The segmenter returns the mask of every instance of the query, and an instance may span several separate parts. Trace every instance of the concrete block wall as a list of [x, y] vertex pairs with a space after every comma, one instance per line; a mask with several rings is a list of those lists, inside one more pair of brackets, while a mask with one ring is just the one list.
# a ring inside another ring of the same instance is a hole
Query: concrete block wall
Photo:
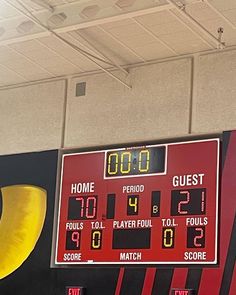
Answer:
[[[19, 87], [0, 89], [0, 154], [8, 154], [59, 148], [64, 147], [85, 147], [119, 143], [180, 137], [192, 134], [220, 133], [224, 130], [236, 129], [236, 50], [215, 53], [160, 62], [153, 64], [131, 68], [127, 81], [133, 86], [130, 90], [104, 73], [81, 77], [36, 83]], [[86, 82], [86, 96], [75, 97], [75, 87], [78, 82]]]
[[104, 74], [93, 76], [86, 78], [72, 79], [71, 88], [75, 90], [75, 84], [84, 81], [87, 83], [87, 92], [85, 96], [75, 97], [75, 91], [71, 92], [67, 101], [67, 117], [65, 139], [65, 146], [92, 146], [134, 141], [139, 141], [179, 135], [188, 133], [189, 106], [191, 91], [190, 87], [191, 75], [191, 59], [181, 60], [135, 68], [130, 70], [130, 74], [129, 81], [132, 86], [131, 90]]
[[42, 83], [22, 87], [3, 90], [0, 91], [0, 154], [9, 154], [43, 150], [55, 149], [59, 148], [62, 144], [63, 117], [64, 109], [66, 85], [65, 81], [61, 80], [62, 81]]

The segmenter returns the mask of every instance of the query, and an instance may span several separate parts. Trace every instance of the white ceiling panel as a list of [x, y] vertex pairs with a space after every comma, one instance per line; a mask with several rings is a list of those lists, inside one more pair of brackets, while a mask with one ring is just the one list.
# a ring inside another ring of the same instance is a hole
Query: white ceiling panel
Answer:
[[94, 40], [95, 44], [102, 50], [107, 54], [113, 56], [119, 61], [120, 61], [120, 64], [126, 64], [139, 62], [144, 60], [142, 57], [138, 56], [139, 55], [135, 52], [135, 48], [130, 48], [121, 40], [109, 32], [105, 30], [101, 27], [100, 26], [98, 27], [94, 27], [87, 29], [82, 30], [82, 33], [87, 36], [92, 40]]
[[36, 81], [44, 79], [48, 79], [52, 77], [52, 75], [48, 73], [44, 72], [46, 73], [40, 73], [42, 72], [35, 71], [35, 68], [33, 71], [29, 72], [27, 68], [22, 74], [28, 81]]
[[[61, 41], [56, 39], [52, 37], [44, 37], [46, 38], [41, 38], [36, 41], [41, 45], [44, 46], [46, 50], [47, 50], [53, 54], [58, 56], [62, 59], [65, 64], [76, 66], [78, 72], [84, 71], [87, 66], [88, 66], [86, 61], [86, 67], [81, 60], [85, 58], [80, 58], [78, 57], [78, 53], [73, 49], [67, 45], [62, 43]], [[78, 59], [81, 61], [79, 63], [74, 61]]]
[[210, 6], [205, 2], [199, 2], [201, 3], [197, 3], [194, 5], [189, 6], [186, 8], [188, 13], [194, 18], [200, 21], [204, 20], [208, 20], [218, 18], [218, 16], [216, 12], [210, 8]]
[[[13, 70], [17, 72], [16, 73], [22, 77], [26, 80], [30, 79], [33, 80], [37, 80], [38, 78], [36, 77], [40, 76], [42, 80], [43, 79], [49, 78], [51, 75], [51, 74], [39, 70], [34, 66], [27, 66], [24, 68], [18, 68]], [[11, 71], [12, 69], [12, 67], [8, 65], [8, 67]]]
[[177, 32], [169, 34], [161, 35], [160, 38], [165, 41], [169, 43], [167, 44], [172, 44], [174, 46], [176, 44], [181, 43], [183, 44], [188, 43], [188, 44], [197, 40], [199, 39], [190, 31], [187, 31], [183, 32], [179, 31], [181, 32]]
[[154, 60], [187, 54], [191, 54], [213, 50], [223, 46], [220, 42], [218, 30], [221, 26], [224, 32], [221, 38], [227, 47], [236, 45], [236, 0], [230, 0], [225, 1], [219, 0], [175, 0], [177, 6], [166, 0], [44, 0], [1, 0], [0, 8], [0, 86], [53, 77], [86, 73], [96, 70], [106, 71], [115, 67], [122, 70], [121, 66], [126, 66], [137, 63], [143, 63]]
[[121, 21], [115, 21], [102, 24], [101, 23], [101, 27], [108, 31], [111, 29], [119, 27], [127, 26], [132, 24], [133, 23], [131, 19], [127, 18], [129, 19], [125, 19]]
[[159, 12], [153, 13], [147, 15], [139, 16], [138, 16], [135, 18], [146, 26], [150, 27], [155, 26], [161, 24], [166, 24], [174, 21], [173, 16], [167, 11], [163, 11]]
[[79, 72], [78, 68], [72, 65], [68, 64], [64, 64], [63, 63], [61, 64], [57, 64], [56, 66], [52, 67], [48, 67], [47, 70], [51, 72], [56, 76], [64, 76], [66, 72], [68, 74], [66, 75], [71, 75], [78, 74]]
[[231, 23], [232, 21], [232, 23], [235, 27], [236, 29], [236, 9], [230, 9], [232, 10], [228, 10], [222, 11], [222, 13]]
[[178, 43], [173, 46], [175, 46], [175, 50], [181, 55], [183, 54], [187, 54], [196, 53], [209, 50], [209, 46], [201, 41], [197, 40], [193, 41], [192, 39], [191, 43], [187, 44], [189, 45], [187, 46], [183, 43]]
[[4, 46], [1, 46], [0, 49], [0, 62], [5, 60], [9, 61], [7, 60], [13, 60], [18, 59], [18, 55], [13, 52], [8, 48]]
[[4, 59], [0, 60], [0, 62], [3, 66], [4, 65], [13, 70], [17, 70], [16, 71], [23, 69], [24, 70], [31, 70], [35, 68], [35, 64], [25, 59], [24, 60], [17, 57], [13, 58], [15, 59]]
[[117, 26], [119, 27], [114, 27], [110, 29], [105, 29], [109, 32], [116, 37], [121, 39], [125, 37], [128, 38], [131, 36], [136, 36], [144, 33], [143, 31], [138, 25], [131, 21], [131, 23], [127, 25]]
[[19, 15], [18, 11], [3, 1], [2, 0], [0, 12], [0, 17], [4, 19], [9, 18], [15, 17]]
[[174, 21], [162, 24], [154, 25], [148, 28], [157, 36], [161, 36], [163, 35], [179, 33], [183, 35], [187, 32], [188, 34], [189, 30], [189, 29], [181, 23], [178, 21], [176, 20]]
[[135, 47], [142, 46], [144, 44], [146, 44], [153, 43], [155, 40], [153, 36], [148, 34], [144, 32], [141, 34], [129, 36], [125, 36], [122, 38], [119, 39], [122, 41], [128, 46], [132, 48], [137, 48]]
[[10, 44], [9, 47], [15, 49], [15, 50], [20, 52], [24, 54], [27, 54], [29, 52], [36, 51], [40, 51], [40, 48], [41, 50], [36, 38], [36, 40], [32, 40], [16, 43]]
[[138, 47], [135, 48], [136, 52], [140, 55], [147, 60], [155, 60], [157, 55], [160, 57], [158, 58], [166, 58], [172, 56], [173, 56], [173, 52], [159, 42], [154, 42], [152, 43], [146, 44], [142, 46]]
[[3, 85], [10, 83], [8, 84], [13, 84], [25, 82], [27, 81], [27, 79], [16, 72], [12, 70], [11, 70], [4, 66], [0, 64], [0, 83], [5, 84]]
[[[49, 0], [48, 3], [53, 6], [61, 5], [67, 3], [69, 3], [65, 0]], [[74, 0], [73, 2], [75, 2]]]
[[220, 0], [208, 0], [210, 4], [211, 4], [221, 11], [233, 9], [236, 9], [236, 1], [234, 0], [228, 0], [224, 1]]

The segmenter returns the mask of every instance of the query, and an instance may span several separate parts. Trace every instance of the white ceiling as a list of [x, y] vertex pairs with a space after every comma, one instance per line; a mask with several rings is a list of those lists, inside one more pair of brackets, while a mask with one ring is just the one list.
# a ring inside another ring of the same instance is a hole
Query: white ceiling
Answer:
[[[121, 70], [128, 65], [160, 59], [222, 48], [224, 42], [226, 48], [236, 45], [236, 0], [100, 0], [0, 0], [0, 86], [9, 85], [62, 76], [85, 73], [100, 69], [106, 71], [117, 66]], [[219, 27], [223, 27], [223, 34], [221, 38], [218, 32]]]

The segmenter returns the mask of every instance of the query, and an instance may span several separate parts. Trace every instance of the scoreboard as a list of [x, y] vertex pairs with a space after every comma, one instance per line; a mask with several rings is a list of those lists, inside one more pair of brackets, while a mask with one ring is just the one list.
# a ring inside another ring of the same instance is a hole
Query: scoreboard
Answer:
[[67, 153], [62, 156], [57, 232], [55, 258], [55, 264], [70, 265], [84, 265], [147, 264], [217, 264], [218, 200], [219, 154], [219, 138], [193, 141], [162, 144], [158, 144], [83, 152]]

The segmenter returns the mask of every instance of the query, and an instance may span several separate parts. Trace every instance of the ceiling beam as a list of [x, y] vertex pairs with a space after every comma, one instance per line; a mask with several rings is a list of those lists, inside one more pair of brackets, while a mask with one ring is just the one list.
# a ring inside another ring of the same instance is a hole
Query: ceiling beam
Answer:
[[131, 12], [124, 13], [117, 15], [103, 18], [94, 20], [87, 21], [73, 25], [64, 27], [62, 28], [55, 29], [55, 32], [60, 33], [67, 32], [69, 31], [83, 29], [95, 26], [106, 24], [112, 22], [120, 21], [136, 17], [145, 15], [162, 11], [167, 10], [168, 10], [174, 7], [173, 4], [164, 4], [166, 5], [157, 6], [150, 8], [135, 11]]
[[[68, 25], [60, 28], [53, 29], [54, 32], [58, 34], [61, 33], [65, 33], [77, 30], [89, 28], [94, 26], [98, 26], [109, 23], [117, 21], [120, 21], [140, 16], [158, 12], [166, 10], [168, 10], [174, 7], [172, 4], [164, 4], [166, 5], [156, 6], [151, 8], [143, 9], [131, 12], [128, 12], [113, 16], [101, 18], [101, 19], [83, 21], [83, 22], [72, 25]], [[22, 42], [39, 38], [49, 36], [50, 34], [48, 31], [44, 30], [44, 31], [27, 35], [20, 37], [16, 37], [0, 41], [0, 45], [5, 45]], [[10, 6], [12, 6], [10, 2], [6, 0], [2, 0]], [[37, 13], [35, 15], [37, 18]], [[36, 25], [38, 25], [37, 22]]]

